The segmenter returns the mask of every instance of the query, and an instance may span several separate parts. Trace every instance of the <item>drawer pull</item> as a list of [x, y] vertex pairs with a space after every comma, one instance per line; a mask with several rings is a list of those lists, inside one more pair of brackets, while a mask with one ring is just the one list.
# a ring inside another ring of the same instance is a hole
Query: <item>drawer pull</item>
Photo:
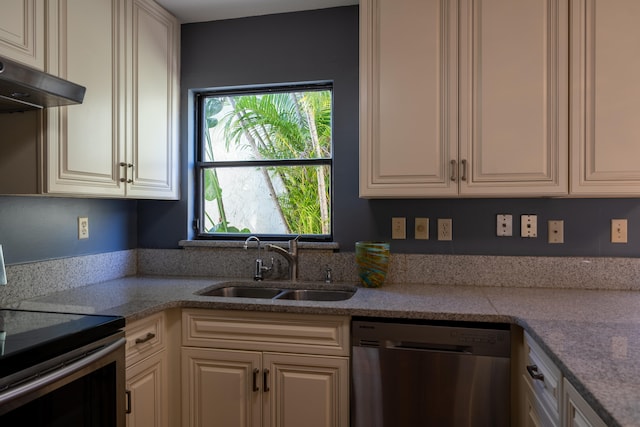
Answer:
[[253, 371], [253, 391], [255, 392], [259, 391], [259, 388], [257, 382], [257, 378], [260, 371], [257, 367]]
[[533, 364], [534, 365], [527, 365], [526, 368], [530, 376], [535, 380], [544, 381], [544, 375], [538, 371], [538, 369], [537, 365]]
[[140, 338], [136, 338], [135, 343], [136, 344], [141, 344], [149, 341], [156, 337], [155, 333], [149, 332], [144, 337]]
[[131, 414], [132, 412], [132, 411], [131, 391], [127, 390], [125, 391], [126, 395], [126, 404], [125, 413], [127, 414]]
[[270, 390], [268, 383], [269, 369], [264, 369], [263, 376], [263, 388], [265, 392], [271, 391]]

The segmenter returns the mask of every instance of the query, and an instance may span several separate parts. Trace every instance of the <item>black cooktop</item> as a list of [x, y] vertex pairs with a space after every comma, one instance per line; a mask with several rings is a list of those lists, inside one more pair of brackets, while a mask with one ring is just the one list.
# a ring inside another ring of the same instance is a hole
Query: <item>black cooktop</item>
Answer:
[[5, 309], [0, 309], [0, 383], [2, 378], [53, 358], [113, 334], [124, 328], [125, 322], [123, 317], [117, 316], [45, 312]]

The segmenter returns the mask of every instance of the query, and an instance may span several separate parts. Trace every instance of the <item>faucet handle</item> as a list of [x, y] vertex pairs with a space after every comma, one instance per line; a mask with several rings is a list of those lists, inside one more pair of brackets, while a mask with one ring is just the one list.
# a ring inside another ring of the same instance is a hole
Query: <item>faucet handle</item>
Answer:
[[329, 266], [328, 263], [325, 267], [325, 283], [332, 283], [332, 270]]

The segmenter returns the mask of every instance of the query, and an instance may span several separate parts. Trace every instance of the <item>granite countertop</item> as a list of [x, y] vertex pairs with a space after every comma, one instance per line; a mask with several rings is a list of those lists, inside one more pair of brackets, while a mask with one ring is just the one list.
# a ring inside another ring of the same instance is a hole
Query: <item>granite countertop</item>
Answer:
[[335, 302], [320, 302], [211, 297], [196, 295], [196, 291], [219, 284], [224, 279], [159, 277], [128, 277], [21, 301], [13, 304], [12, 308], [83, 313], [115, 314], [124, 316], [130, 322], [167, 308], [182, 307], [305, 313], [446, 320], [505, 322], [520, 325], [533, 336], [604, 421], [611, 426], [640, 426], [640, 405], [637, 400], [640, 395], [640, 291], [624, 291], [456, 286], [410, 285], [391, 284], [378, 289], [359, 288], [352, 299]]

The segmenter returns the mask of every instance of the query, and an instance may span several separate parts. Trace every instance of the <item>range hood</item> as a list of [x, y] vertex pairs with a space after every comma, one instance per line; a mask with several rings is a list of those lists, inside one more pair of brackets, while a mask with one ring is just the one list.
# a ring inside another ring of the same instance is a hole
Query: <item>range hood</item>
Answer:
[[32, 68], [0, 56], [0, 113], [18, 112], [44, 108], [76, 104], [81, 104], [84, 98], [86, 88], [47, 73]]

